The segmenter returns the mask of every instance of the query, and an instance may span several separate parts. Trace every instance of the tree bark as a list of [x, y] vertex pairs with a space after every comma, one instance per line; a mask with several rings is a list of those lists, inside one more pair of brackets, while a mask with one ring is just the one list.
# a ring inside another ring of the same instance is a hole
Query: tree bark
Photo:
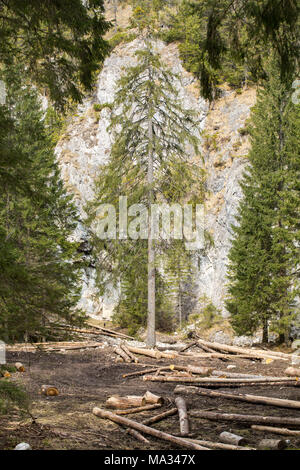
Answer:
[[185, 400], [181, 397], [177, 397], [175, 400], [175, 403], [178, 409], [180, 428], [180, 435], [185, 436], [189, 435], [189, 424], [187, 410], [186, 404]]
[[161, 431], [152, 428], [145, 425], [123, 417], [117, 415], [108, 411], [96, 407], [92, 410], [94, 415], [104, 419], [108, 419], [118, 424], [123, 425], [127, 427], [132, 428], [144, 434], [150, 435], [159, 439], [167, 441], [179, 446], [182, 447], [194, 450], [210, 450], [206, 448], [188, 441], [182, 438], [175, 437], [171, 435]]
[[195, 410], [191, 410], [190, 415], [197, 418], [220, 421], [241, 422], [247, 423], [266, 424], [278, 424], [285, 425], [300, 426], [300, 418], [290, 418], [286, 417], [284, 418], [276, 417], [256, 415], [245, 415], [229, 413], [222, 413], [207, 411]]

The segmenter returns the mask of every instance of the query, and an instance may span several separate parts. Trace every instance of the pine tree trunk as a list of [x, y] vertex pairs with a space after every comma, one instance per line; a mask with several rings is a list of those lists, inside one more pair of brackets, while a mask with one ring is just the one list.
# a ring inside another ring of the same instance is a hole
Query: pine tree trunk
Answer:
[[263, 329], [263, 333], [262, 342], [265, 344], [267, 344], [269, 340], [268, 333], [268, 321], [266, 320], [264, 320]]
[[[147, 330], [147, 347], [153, 348], [156, 344], [155, 325], [155, 250], [152, 230], [151, 217], [151, 206], [153, 202], [153, 181], [154, 177], [153, 166], [153, 133], [152, 110], [149, 108], [148, 129], [148, 137], [149, 141], [148, 152], [148, 178], [149, 192], [148, 196], [149, 208], [148, 231], [148, 307]], [[148, 76], [151, 84], [151, 70]]]

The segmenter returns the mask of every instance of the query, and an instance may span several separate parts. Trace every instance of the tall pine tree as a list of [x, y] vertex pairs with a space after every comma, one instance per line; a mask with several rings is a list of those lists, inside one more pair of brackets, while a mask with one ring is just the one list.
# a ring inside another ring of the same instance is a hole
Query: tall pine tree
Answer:
[[[192, 203], [202, 202], [203, 175], [196, 164], [191, 161], [187, 147], [188, 143], [197, 150], [197, 137], [195, 137], [195, 117], [183, 108], [174, 85], [176, 78], [162, 63], [158, 55], [154, 51], [155, 43], [146, 32], [143, 49], [136, 52], [137, 65], [129, 68], [125, 76], [120, 79], [114, 103], [115, 114], [112, 120], [115, 141], [109, 163], [102, 168], [96, 186], [96, 195], [90, 213], [92, 222], [97, 218], [97, 208], [104, 203], [113, 204], [117, 209], [117, 218], [119, 214], [118, 205], [120, 196], [128, 196], [128, 207], [141, 203], [149, 210], [153, 204]], [[124, 240], [100, 240], [95, 237], [96, 250], [99, 254], [98, 269], [103, 282], [107, 282], [107, 272], [116, 284], [123, 282], [126, 275], [127, 290], [131, 290], [131, 298], [135, 297], [136, 304], [141, 306], [140, 315], [145, 318], [145, 304], [148, 310], [147, 323], [147, 344], [152, 348], [155, 344], [155, 322], [156, 310], [161, 299], [156, 278], [160, 276], [161, 252], [165, 253], [172, 244], [162, 240], [154, 239], [149, 218], [140, 210], [140, 232], [148, 229], [146, 237], [148, 241], [127, 239], [128, 234], [123, 235]], [[129, 214], [129, 229], [134, 216], [138, 216], [138, 209], [135, 214]], [[181, 250], [186, 249], [182, 239]], [[148, 271], [148, 283], [145, 275]], [[128, 305], [129, 313], [132, 305]], [[117, 238], [120, 233], [117, 229]]]
[[[76, 225], [76, 210], [64, 189], [55, 157], [53, 142], [46, 126], [37, 93], [25, 82], [21, 68], [11, 69], [3, 76], [7, 85], [8, 94], [5, 106], [1, 107], [0, 113], [4, 113], [12, 125], [2, 137], [1, 145], [18, 163], [9, 167], [7, 182], [3, 178], [0, 202], [0, 235], [1, 241], [0, 272], [0, 337], [7, 342], [26, 339], [33, 340], [43, 337], [55, 337], [59, 332], [54, 327], [63, 320], [81, 323], [81, 313], [75, 309], [79, 294], [78, 289], [80, 270], [80, 261], [77, 254], [77, 244], [69, 240]], [[15, 188], [10, 184], [9, 176], [18, 177], [21, 183]]]
[[288, 336], [290, 326], [296, 314], [295, 300], [299, 294], [300, 184], [299, 124], [300, 108], [291, 102], [292, 88], [281, 82], [280, 66], [274, 58], [268, 68], [268, 78], [263, 88], [258, 91], [258, 101], [253, 111], [251, 132], [252, 146], [249, 156], [250, 165], [241, 184], [244, 196], [237, 219], [238, 224], [234, 229], [234, 239], [229, 258], [230, 262], [229, 277], [230, 281], [227, 308], [232, 315], [232, 323], [238, 334], [251, 334], [261, 327], [263, 328], [263, 340], [267, 342], [270, 328], [278, 332], [282, 340], [284, 336]]

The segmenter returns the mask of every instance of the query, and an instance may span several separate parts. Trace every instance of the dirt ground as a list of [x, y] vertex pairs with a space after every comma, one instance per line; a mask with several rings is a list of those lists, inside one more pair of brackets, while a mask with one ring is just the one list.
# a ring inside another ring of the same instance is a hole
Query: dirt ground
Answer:
[[[139, 442], [119, 426], [107, 420], [100, 419], [91, 414], [94, 406], [104, 407], [105, 400], [112, 395], [142, 395], [148, 390], [167, 399], [163, 408], [126, 416], [139, 422], [174, 406], [174, 383], [144, 382], [141, 377], [123, 378], [123, 374], [143, 369], [143, 364], [134, 364], [116, 363], [112, 346], [106, 346], [101, 349], [61, 352], [9, 352], [7, 359], [8, 363], [22, 362], [26, 367], [26, 373], [14, 373], [14, 379], [23, 383], [30, 395], [32, 402], [31, 412], [35, 419], [22, 418], [15, 412], [0, 418], [0, 449], [12, 450], [19, 442], [28, 442], [33, 449], [80, 450], [173, 450], [172, 444], [149, 437], [151, 446]], [[144, 364], [158, 366], [173, 363], [179, 365], [206, 365], [219, 370], [226, 370], [228, 365], [232, 364], [236, 366], [234, 372], [275, 376], [282, 376], [287, 363], [283, 361], [275, 361], [270, 364], [244, 359], [235, 359], [226, 363], [218, 359], [205, 359], [187, 358], [172, 360], [156, 360], [139, 356], [140, 361]], [[186, 396], [189, 409], [275, 416], [300, 417], [300, 410], [287, 409], [241, 402], [226, 399], [195, 396]], [[220, 431], [230, 431], [245, 437], [249, 446], [256, 447], [259, 440], [266, 438], [280, 438], [281, 436], [252, 430], [250, 424], [212, 421], [196, 418], [190, 418], [191, 431], [195, 439], [203, 439], [218, 442]], [[283, 386], [277, 385], [218, 389], [236, 392], [300, 400], [300, 387]], [[174, 434], [179, 434], [178, 416], [175, 415], [153, 426], [161, 430]], [[42, 384], [56, 385], [60, 392], [57, 397], [44, 397], [39, 392]], [[281, 437], [290, 440], [288, 449], [298, 449], [300, 445], [300, 437]]]

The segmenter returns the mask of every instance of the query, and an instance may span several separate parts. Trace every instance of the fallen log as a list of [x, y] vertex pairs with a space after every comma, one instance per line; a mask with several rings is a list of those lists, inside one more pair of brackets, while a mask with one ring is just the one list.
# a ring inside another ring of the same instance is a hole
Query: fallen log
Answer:
[[58, 390], [55, 386], [49, 385], [42, 385], [41, 388], [41, 394], [42, 394], [46, 396], [57, 396], [59, 394]]
[[247, 394], [233, 394], [226, 392], [222, 392], [203, 389], [197, 387], [197, 394], [203, 396], [230, 399], [238, 401], [248, 402], [251, 403], [268, 405], [278, 407], [297, 409], [300, 409], [300, 401], [296, 401], [292, 400], [276, 398], [271, 397], [259, 396]]
[[[270, 386], [289, 387], [299, 387], [300, 383], [295, 381], [296, 382], [287, 381], [289, 382], [267, 382], [263, 383], [251, 382], [246, 383], [244, 382], [225, 382], [219, 381], [221, 382], [209, 382], [201, 383], [201, 388], [211, 388], [215, 389], [222, 388], [231, 388], [246, 387], [244, 386], [250, 387], [265, 386], [272, 387]], [[194, 386], [186, 386], [186, 388], [196, 389], [198, 387]], [[184, 381], [180, 381], [178, 382], [182, 382]]]
[[144, 397], [140, 396], [125, 396], [127, 397], [111, 396], [113, 397], [109, 397], [106, 401], [106, 407], [110, 408], [121, 409], [127, 409], [131, 407], [138, 407], [146, 405], [146, 400]]
[[155, 372], [159, 369], [159, 367], [155, 367], [155, 368], [145, 370], [137, 371], [125, 374], [122, 375], [123, 378], [133, 377], [137, 376], [141, 376], [150, 373], [148, 374]]
[[139, 361], [137, 357], [130, 351], [129, 350], [126, 345], [122, 343], [120, 346], [120, 347], [131, 360], [131, 361], [135, 363], [139, 363]]
[[127, 345], [128, 350], [133, 353], [148, 356], [156, 359], [160, 359], [163, 357], [161, 352], [151, 349], [147, 349], [132, 347], [134, 346]]
[[300, 431], [294, 430], [290, 430], [286, 428], [279, 428], [268, 426], [252, 425], [251, 428], [252, 429], [257, 431], [268, 432], [276, 434], [284, 435], [289, 436], [300, 436]]
[[225, 431], [221, 433], [219, 437], [220, 437], [221, 441], [227, 444], [235, 445], [236, 446], [240, 446], [246, 443], [246, 439], [244, 437]]
[[144, 398], [146, 403], [155, 404], [160, 404], [160, 405], [164, 404], [164, 398], [160, 396], [158, 396], [154, 394], [149, 391], [147, 391], [144, 395], [143, 399]]
[[204, 377], [199, 378], [197, 377], [187, 377], [165, 376], [163, 377], [159, 376], [155, 376], [147, 375], [143, 377], [143, 381], [164, 382], [172, 382], [193, 383], [206, 384], [204, 383], [215, 384], [237, 384], [241, 385], [254, 384], [262, 384], [262, 385], [270, 383], [274, 384], [287, 383], [297, 383], [294, 378], [288, 379], [285, 377], [270, 377], [255, 379], [242, 379], [228, 378]]
[[200, 444], [198, 445], [203, 445], [211, 449], [226, 450], [235, 450], [239, 451], [250, 450], [256, 450], [255, 448], [245, 447], [241, 447], [234, 445], [222, 443], [218, 443], [204, 440], [194, 439], [188, 439], [192, 442]]
[[184, 399], [182, 397], [178, 397], [175, 399], [175, 403], [177, 407], [178, 411], [180, 427], [180, 435], [185, 436], [189, 435], [189, 423], [188, 419], [186, 403]]
[[142, 421], [142, 424], [147, 425], [153, 424], [161, 421], [165, 419], [178, 413], [178, 409], [177, 408], [173, 408], [163, 413], [159, 414], [155, 416]]
[[193, 443], [186, 440], [182, 438], [176, 437], [166, 433], [128, 419], [117, 415], [106, 410], [105, 410], [96, 407], [92, 410], [94, 415], [104, 419], [108, 419], [118, 424], [123, 425], [129, 428], [132, 428], [144, 434], [153, 436], [161, 440], [165, 440], [181, 447], [182, 447], [194, 450], [209, 450], [202, 446]]
[[131, 363], [132, 361], [132, 359], [128, 356], [124, 350], [119, 347], [116, 346], [113, 351], [114, 351], [114, 353], [121, 357], [126, 363]]
[[296, 426], [300, 426], [300, 418], [293, 418], [283, 417], [285, 418], [269, 416], [253, 415], [245, 415], [230, 413], [222, 413], [209, 411], [195, 410], [190, 410], [190, 416], [203, 419], [225, 421], [250, 423], [261, 424], [276, 424]]
[[211, 358], [224, 359], [229, 361], [233, 361], [237, 359], [246, 359], [253, 360], [260, 359], [252, 355], [246, 354], [235, 354], [237, 355], [229, 354], [225, 354], [214, 352], [216, 353], [200, 353], [196, 354], [190, 353], [182, 353], [181, 356], [182, 357], [197, 358], [202, 359]]
[[225, 351], [232, 353], [245, 354], [256, 357], [265, 359], [266, 358], [272, 358], [279, 359], [287, 361], [291, 359], [291, 355], [283, 353], [279, 353], [271, 351], [267, 351], [255, 349], [251, 349], [234, 346], [218, 343], [214, 343], [200, 339], [198, 341], [200, 345], [202, 344], [215, 349]]
[[287, 445], [285, 440], [281, 439], [262, 439], [258, 444], [258, 449], [263, 450], [267, 449], [270, 450], [283, 450]]
[[254, 378], [258, 378], [262, 379], [266, 378], [266, 376], [256, 375], [239, 373], [235, 372], [222, 371], [218, 370], [213, 370], [211, 373], [212, 376], [227, 378], [240, 378], [242, 379], [247, 378], [251, 379]]
[[142, 412], [147, 411], [154, 409], [160, 408], [162, 406], [159, 404], [149, 404], [147, 405], [146, 405], [134, 408], [126, 409], [119, 409], [114, 411], [116, 415], [121, 415], [134, 414]]
[[150, 444], [150, 441], [147, 439], [141, 434], [137, 431], [133, 429], [127, 429], [127, 433], [134, 437], [136, 439], [143, 443], [148, 444]]

